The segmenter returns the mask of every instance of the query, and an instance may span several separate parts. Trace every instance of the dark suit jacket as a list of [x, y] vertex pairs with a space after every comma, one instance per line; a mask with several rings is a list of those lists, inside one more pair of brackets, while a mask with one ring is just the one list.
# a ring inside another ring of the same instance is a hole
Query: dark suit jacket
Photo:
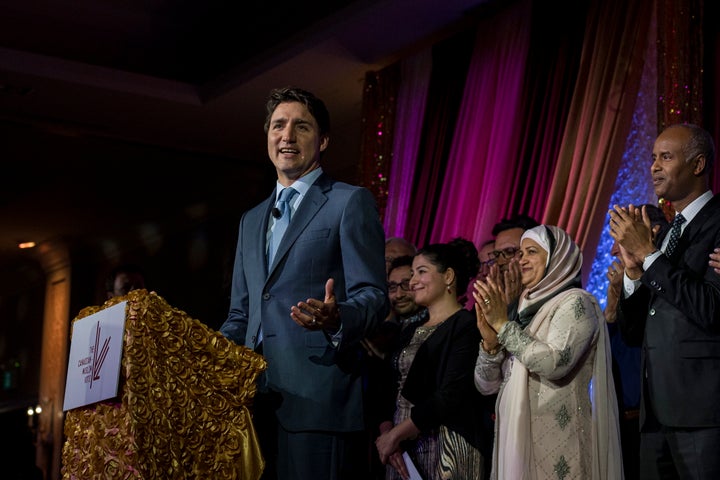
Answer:
[[[494, 409], [495, 396], [485, 397], [478, 392], [474, 385], [474, 368], [478, 353], [480, 338], [474, 313], [462, 309], [438, 326], [433, 334], [420, 346], [409, 371], [402, 392], [403, 396], [414, 405], [411, 411], [412, 422], [422, 431], [439, 428], [441, 424], [458, 433], [486, 455], [492, 445], [492, 426], [489, 418]], [[384, 399], [385, 420], [392, 420], [397, 392], [397, 381], [394, 389], [389, 388]], [[399, 349], [408, 344], [415, 331], [422, 324], [413, 324], [402, 331]]]
[[[273, 265], [268, 266], [266, 258], [266, 233], [276, 193], [243, 215], [241, 219], [234, 266], [229, 316], [219, 330], [229, 339], [255, 349], [262, 321], [263, 351], [268, 367], [263, 377], [268, 388], [279, 393], [282, 398], [277, 413], [279, 422], [289, 431], [355, 431], [364, 429], [361, 372], [358, 363], [361, 347], [360, 340], [384, 318], [389, 310], [386, 288], [384, 257], [384, 234], [374, 199], [368, 190], [333, 180], [323, 173], [310, 188], [293, 216], [275, 256]], [[336, 348], [324, 332], [307, 330], [294, 323], [290, 316], [290, 307], [310, 298], [324, 299], [327, 278], [335, 279], [335, 294], [340, 309], [342, 343]]]
[[[708, 267], [709, 255], [720, 243], [720, 195], [715, 195], [686, 227], [671, 258], [661, 255], [642, 275], [640, 288], [630, 297], [619, 302], [618, 323], [624, 335], [630, 338], [642, 333], [642, 376], [641, 427], [652, 411], [662, 425], [674, 427], [699, 427], [720, 426], [720, 276]], [[657, 241], [660, 246], [666, 232], [662, 232]]]

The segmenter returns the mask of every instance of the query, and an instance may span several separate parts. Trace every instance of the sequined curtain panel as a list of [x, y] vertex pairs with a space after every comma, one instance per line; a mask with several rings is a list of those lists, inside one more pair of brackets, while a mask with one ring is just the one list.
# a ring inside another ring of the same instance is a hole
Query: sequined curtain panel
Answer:
[[658, 66], [658, 132], [671, 124], [688, 122], [703, 125], [703, 61], [704, 53], [703, 30], [703, 18], [704, 4], [703, 0], [658, 0], [658, 38], [657, 42]]
[[393, 140], [393, 132], [397, 94], [400, 79], [399, 64], [397, 63], [378, 71], [366, 73], [363, 96], [362, 115], [361, 158], [360, 171], [361, 185], [369, 189], [373, 194], [377, 203], [381, 220], [384, 218], [388, 195], [388, 178], [391, 167]]

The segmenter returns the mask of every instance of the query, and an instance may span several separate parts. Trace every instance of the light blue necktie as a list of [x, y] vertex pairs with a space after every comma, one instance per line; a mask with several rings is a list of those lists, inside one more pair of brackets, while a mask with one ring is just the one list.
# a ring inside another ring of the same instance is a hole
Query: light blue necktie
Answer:
[[293, 187], [288, 187], [281, 190], [276, 207], [280, 213], [280, 217], [276, 219], [274, 228], [270, 236], [270, 243], [268, 251], [268, 265], [272, 265], [275, 254], [290, 221], [291, 213], [290, 203], [294, 195], [298, 193]]
[[670, 235], [668, 243], [665, 252], [666, 256], [670, 257], [677, 246], [681, 233], [681, 225], [686, 221], [682, 214], [678, 213], [674, 218], [671, 224]]

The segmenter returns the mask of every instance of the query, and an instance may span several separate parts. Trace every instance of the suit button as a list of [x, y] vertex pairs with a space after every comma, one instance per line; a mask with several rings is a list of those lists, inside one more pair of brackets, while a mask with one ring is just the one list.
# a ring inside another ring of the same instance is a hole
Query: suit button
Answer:
[[652, 316], [656, 315], [654, 314], [656, 313], [654, 308], [652, 308], [649, 310], [649, 314]]
[[658, 286], [657, 281], [653, 280], [652, 282], [651, 280], [651, 286], [656, 287]]
[[270, 298], [270, 294], [268, 293], [264, 293], [262, 298], [265, 300], [269, 300]]

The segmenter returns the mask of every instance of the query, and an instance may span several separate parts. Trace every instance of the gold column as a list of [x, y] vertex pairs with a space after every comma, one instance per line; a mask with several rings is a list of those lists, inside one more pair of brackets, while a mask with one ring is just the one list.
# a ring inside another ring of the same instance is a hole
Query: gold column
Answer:
[[43, 478], [47, 480], [56, 480], [60, 479], [63, 438], [63, 423], [64, 419], [63, 406], [69, 343], [71, 268], [70, 256], [67, 247], [61, 242], [44, 242], [37, 247], [37, 256], [46, 276], [46, 290], [42, 337], [41, 359], [39, 393], [39, 400], [42, 410], [39, 418], [36, 457], [36, 463], [43, 472]]

